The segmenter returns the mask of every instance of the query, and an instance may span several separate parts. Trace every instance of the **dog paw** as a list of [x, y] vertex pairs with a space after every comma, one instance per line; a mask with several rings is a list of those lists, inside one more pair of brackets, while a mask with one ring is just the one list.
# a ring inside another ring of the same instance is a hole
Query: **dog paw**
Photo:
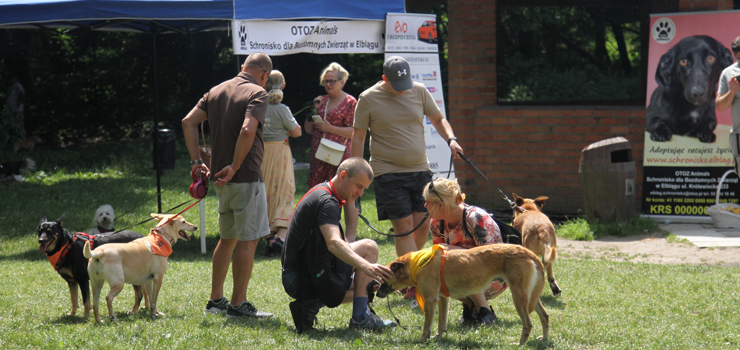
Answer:
[[651, 132], [650, 136], [651, 140], [658, 142], [666, 142], [671, 140], [672, 138], [672, 132], [666, 127], [664, 128], [660, 128], [652, 132]]
[[164, 313], [157, 311], [155, 312], [153, 312], [151, 316], [154, 317], [164, 317], [165, 315]]
[[716, 139], [716, 135], [713, 133], [710, 133], [706, 134], [698, 134], [697, 137], [698, 138], [700, 142], [707, 143], [714, 143]]

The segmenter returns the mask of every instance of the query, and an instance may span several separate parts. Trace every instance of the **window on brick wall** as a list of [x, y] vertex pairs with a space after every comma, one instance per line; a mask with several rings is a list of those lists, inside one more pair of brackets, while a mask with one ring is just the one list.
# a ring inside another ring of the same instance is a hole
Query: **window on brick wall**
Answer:
[[641, 10], [639, 6], [625, 6], [613, 1], [606, 2], [614, 5], [594, 6], [522, 6], [520, 1], [500, 1], [497, 11], [497, 82], [498, 100], [500, 104], [645, 104], [645, 73], [643, 55], [648, 55], [641, 42]]

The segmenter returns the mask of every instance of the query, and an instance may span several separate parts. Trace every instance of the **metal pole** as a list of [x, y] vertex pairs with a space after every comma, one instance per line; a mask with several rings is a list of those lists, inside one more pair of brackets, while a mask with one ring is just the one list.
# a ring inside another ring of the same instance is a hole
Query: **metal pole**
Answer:
[[158, 207], [158, 213], [162, 213], [161, 186], [161, 177], [162, 171], [159, 156], [158, 133], [159, 135], [158, 122], [158, 90], [157, 67], [157, 60], [156, 39], [157, 35], [156, 31], [156, 27], [152, 26], [153, 34], [153, 64], [154, 86], [154, 117], [153, 140], [154, 160], [156, 172]]
[[204, 254], [206, 253], [206, 240], [205, 219], [205, 207], [204, 203], [205, 203], [202, 199], [199, 204], [200, 218], [200, 224], [201, 246], [201, 253]]

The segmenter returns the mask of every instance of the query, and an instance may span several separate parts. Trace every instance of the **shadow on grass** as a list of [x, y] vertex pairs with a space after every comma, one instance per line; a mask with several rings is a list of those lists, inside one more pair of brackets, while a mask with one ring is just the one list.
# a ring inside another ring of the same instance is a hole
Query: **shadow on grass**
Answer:
[[568, 304], [563, 302], [562, 302], [560, 297], [556, 297], [552, 295], [541, 295], [540, 299], [544, 306], [548, 307], [549, 308], [555, 308], [562, 309]]
[[26, 251], [8, 255], [0, 255], [0, 261], [36, 261], [47, 260], [45, 253], [41, 252], [37, 249], [30, 249]]

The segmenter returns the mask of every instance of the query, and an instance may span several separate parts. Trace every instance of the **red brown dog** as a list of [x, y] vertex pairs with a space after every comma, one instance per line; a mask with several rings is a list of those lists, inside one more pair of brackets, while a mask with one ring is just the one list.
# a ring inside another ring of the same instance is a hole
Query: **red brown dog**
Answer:
[[537, 255], [542, 257], [542, 262], [547, 272], [547, 279], [553, 295], [557, 296], [561, 294], [561, 290], [556, 281], [553, 272], [553, 265], [557, 257], [557, 252], [556, 248], [557, 244], [554, 226], [546, 215], [541, 210], [548, 197], [542, 196], [535, 199], [527, 199], [520, 197], [513, 193], [513, 196], [518, 207], [514, 211], [514, 215], [513, 226], [522, 233], [522, 240], [523, 246], [529, 249]]
[[393, 272], [393, 277], [382, 284], [376, 295], [382, 298], [396, 290], [406, 287], [415, 286], [425, 302], [423, 308], [425, 316], [423, 331], [420, 340], [425, 341], [429, 338], [435, 309], [435, 304], [439, 302], [438, 334], [442, 335], [446, 331], [449, 298], [439, 291], [444, 286], [452, 298], [460, 299], [472, 294], [481, 293], [488, 288], [494, 280], [506, 282], [509, 286], [517, 312], [522, 320], [522, 331], [519, 344], [524, 344], [529, 337], [532, 329], [532, 322], [529, 315], [532, 311], [537, 311], [543, 330], [542, 340], [547, 340], [549, 335], [549, 316], [542, 306], [540, 296], [544, 288], [544, 268], [538, 257], [529, 250], [519, 245], [505, 244], [494, 244], [465, 249], [446, 251], [438, 246], [432, 247], [431, 255], [418, 260], [414, 255], [424, 251], [408, 253], [387, 265]]

